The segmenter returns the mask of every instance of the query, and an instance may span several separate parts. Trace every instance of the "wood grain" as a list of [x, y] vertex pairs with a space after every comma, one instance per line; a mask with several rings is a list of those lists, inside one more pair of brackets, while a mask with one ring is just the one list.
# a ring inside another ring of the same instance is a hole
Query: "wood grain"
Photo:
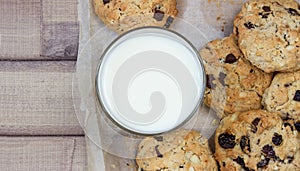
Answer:
[[82, 137], [0, 137], [0, 165], [1, 171], [44, 171], [48, 170], [55, 171], [83, 171], [87, 170], [87, 157], [85, 147], [85, 139], [82, 135]]
[[41, 5], [40, 0], [29, 0], [25, 1], [21, 0], [13, 0], [15, 1], [7, 0], [0, 0], [0, 48], [0, 59], [35, 59], [39, 58], [40, 54], [40, 31]]
[[72, 79], [75, 66], [75, 62], [21, 62], [2, 62], [0, 64], [0, 134], [3, 135], [83, 135], [83, 132], [77, 120], [73, 106], [72, 95]]
[[41, 33], [42, 37], [41, 52], [41, 56], [53, 58], [58, 59], [56, 58], [65, 59], [76, 59], [78, 49], [79, 31], [79, 25], [77, 15], [77, 0], [68, 0], [64, 1], [58, 0], [42, 0], [42, 18], [41, 25], [42, 29]]

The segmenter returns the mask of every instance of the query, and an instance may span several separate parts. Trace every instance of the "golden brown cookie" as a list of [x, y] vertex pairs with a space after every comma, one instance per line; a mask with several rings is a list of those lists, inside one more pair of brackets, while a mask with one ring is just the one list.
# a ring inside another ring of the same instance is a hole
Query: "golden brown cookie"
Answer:
[[296, 119], [300, 121], [300, 71], [296, 71], [298, 72], [286, 73], [280, 73], [276, 74], [269, 88], [264, 93], [262, 102], [265, 107], [268, 111], [275, 112], [280, 112], [283, 118], [291, 118]]
[[261, 109], [261, 97], [264, 91], [270, 84], [272, 78], [272, 74], [267, 74], [254, 66], [244, 58], [237, 45], [235, 34], [230, 36], [220, 40], [215, 40], [207, 44], [204, 48], [200, 50], [200, 55], [203, 60], [207, 77], [207, 86], [205, 94], [204, 103], [216, 111], [220, 117], [239, 111], [245, 111], [253, 109]]
[[234, 31], [238, 38], [239, 46], [245, 57], [247, 59], [254, 65], [268, 73], [276, 71], [286, 72], [287, 71], [294, 71], [300, 69], [300, 8], [298, 3], [294, 0], [250, 0], [244, 4], [240, 12], [236, 17], [234, 24], [235, 28]]
[[155, 137], [145, 138], [140, 144], [138, 148], [138, 152], [136, 161], [140, 171], [142, 170], [147, 171], [203, 171], [201, 170], [217, 171], [217, 165], [209, 148], [207, 140], [198, 133], [199, 132], [194, 131], [180, 130], [163, 137]]
[[237, 170], [256, 171], [269, 170], [294, 171], [299, 170], [300, 166], [299, 150], [300, 146], [299, 141], [297, 138], [298, 134], [297, 130], [292, 130], [291, 127], [285, 125], [280, 117], [277, 113], [273, 113], [262, 110], [254, 110], [246, 112], [236, 113], [226, 117], [221, 121], [220, 126], [216, 129], [215, 142], [216, 146], [215, 157], [221, 167], [221, 171], [225, 170], [239, 171]]
[[176, 7], [177, 3], [176, 0], [116, 0], [94, 0], [94, 8], [96, 13], [103, 22], [109, 27], [120, 33], [131, 29], [143, 26], [159, 26], [170, 25], [178, 12]]

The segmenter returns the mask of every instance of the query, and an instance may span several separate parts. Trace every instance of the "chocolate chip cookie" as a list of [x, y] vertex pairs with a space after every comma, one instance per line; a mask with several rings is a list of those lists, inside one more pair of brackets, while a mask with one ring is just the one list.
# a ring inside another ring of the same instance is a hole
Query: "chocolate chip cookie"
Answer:
[[275, 112], [280, 112], [283, 118], [291, 118], [295, 119], [300, 120], [300, 71], [296, 71], [298, 72], [286, 73], [279, 73], [275, 75], [269, 88], [267, 88], [263, 96], [263, 98], [262, 102], [265, 107], [268, 111]]
[[277, 113], [273, 113], [262, 110], [254, 110], [245, 112], [237, 113], [224, 117], [216, 131], [215, 140], [216, 149], [215, 153], [215, 157], [219, 164], [221, 170], [244, 170], [248, 171], [267, 170], [278, 170], [287, 171], [285, 170], [294, 171], [299, 170], [300, 166], [299, 150], [300, 146], [299, 142], [297, 138], [298, 132], [285, 125], [284, 124], [281, 118]]
[[125, 0], [120, 1], [118, 0], [94, 0], [94, 8], [96, 13], [101, 20], [109, 27], [120, 33], [137, 27], [146, 26], [162, 26], [166, 25], [168, 27], [172, 22], [174, 18], [178, 12], [176, 7], [177, 3], [176, 0]]
[[136, 162], [139, 168], [139, 171], [191, 171], [199, 171], [203, 170], [216, 171], [218, 170], [216, 162], [213, 157], [212, 153], [209, 148], [207, 139], [201, 136], [198, 132], [194, 131], [181, 130], [162, 137], [162, 136], [145, 138], [140, 144], [138, 148], [138, 152]]
[[210, 42], [202, 49], [200, 51], [200, 55], [203, 60], [205, 69], [207, 76], [207, 82], [204, 100], [205, 104], [215, 110], [220, 117], [239, 111], [245, 111], [253, 109], [259, 109], [262, 107], [261, 102], [261, 97], [265, 89], [271, 84], [272, 74], [265, 73], [253, 65], [244, 58], [243, 55], [239, 49], [237, 43], [236, 36], [233, 34], [228, 37]]
[[268, 73], [276, 71], [286, 72], [287, 71], [294, 71], [300, 69], [300, 5], [294, 0], [250, 0], [244, 4], [240, 12], [236, 17], [234, 24], [234, 32], [237, 36], [239, 46], [246, 59], [247, 59], [254, 65]]

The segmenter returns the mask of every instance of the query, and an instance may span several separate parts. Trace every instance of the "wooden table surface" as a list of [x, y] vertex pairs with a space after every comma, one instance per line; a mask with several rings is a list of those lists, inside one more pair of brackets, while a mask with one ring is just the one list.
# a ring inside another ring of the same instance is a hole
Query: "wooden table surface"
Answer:
[[0, 120], [0, 171], [7, 171], [82, 171], [87, 170], [87, 159], [84, 133], [77, 120], [73, 106], [72, 99], [72, 77], [75, 70], [76, 58], [78, 46], [79, 32], [79, 25], [77, 15], [77, 0], [0, 0]]

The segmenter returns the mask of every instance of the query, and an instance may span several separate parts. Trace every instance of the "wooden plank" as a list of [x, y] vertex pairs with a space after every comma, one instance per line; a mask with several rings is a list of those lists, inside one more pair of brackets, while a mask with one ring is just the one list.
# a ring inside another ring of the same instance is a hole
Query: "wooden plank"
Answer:
[[44, 23], [59, 22], [77, 22], [77, 4], [78, 4], [77, 0], [63, 0], [65, 1], [57, 0], [42, 0], [42, 4], [43, 20]]
[[55, 171], [87, 171], [87, 158], [85, 146], [85, 139], [82, 135], [82, 137], [0, 137], [0, 165], [1, 171], [44, 171], [48, 170]]
[[77, 22], [52, 22], [54, 23], [47, 24], [43, 23], [42, 30], [42, 45], [41, 56], [50, 57], [50, 58], [59, 59], [76, 59], [77, 54], [78, 50], [79, 34], [79, 26]]
[[72, 99], [72, 78], [74, 73], [75, 63], [70, 61], [54, 62], [7, 62], [1, 61], [0, 66], [0, 135], [84, 135], [76, 117]]
[[41, 56], [49, 57], [51, 58], [76, 59], [78, 49], [79, 31], [79, 25], [77, 15], [77, 0], [68, 0], [64, 1], [58, 0], [42, 0], [42, 31], [41, 33], [42, 37]]
[[86, 138], [84, 137], [77, 137], [76, 136], [74, 145], [74, 150], [72, 162], [72, 167], [71, 171], [86, 171], [88, 170], [87, 167], [88, 160], [86, 146]]
[[15, 1], [7, 0], [0, 0], [0, 48], [0, 59], [33, 59], [39, 58], [40, 54], [40, 27], [41, 5], [40, 0], [29, 0], [25, 1], [21, 0], [13, 0]]

